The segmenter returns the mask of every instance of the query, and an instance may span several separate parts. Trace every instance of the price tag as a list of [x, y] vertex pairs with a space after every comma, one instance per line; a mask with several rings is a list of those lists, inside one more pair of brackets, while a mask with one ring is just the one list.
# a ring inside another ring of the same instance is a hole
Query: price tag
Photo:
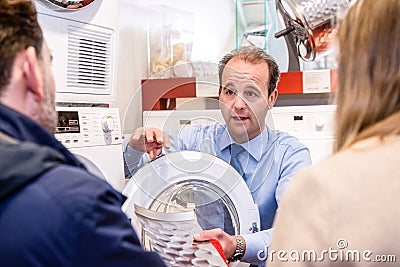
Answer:
[[303, 92], [304, 94], [313, 93], [327, 93], [331, 92], [330, 77], [330, 70], [328, 69], [326, 70], [322, 70], [304, 71], [303, 74]]

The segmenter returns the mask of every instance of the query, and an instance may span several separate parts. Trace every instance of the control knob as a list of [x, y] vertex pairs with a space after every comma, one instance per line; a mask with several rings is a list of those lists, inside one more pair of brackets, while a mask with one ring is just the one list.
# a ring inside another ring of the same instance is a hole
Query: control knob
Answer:
[[101, 121], [102, 129], [105, 133], [110, 132], [114, 130], [115, 126], [114, 121], [112, 116], [104, 116]]

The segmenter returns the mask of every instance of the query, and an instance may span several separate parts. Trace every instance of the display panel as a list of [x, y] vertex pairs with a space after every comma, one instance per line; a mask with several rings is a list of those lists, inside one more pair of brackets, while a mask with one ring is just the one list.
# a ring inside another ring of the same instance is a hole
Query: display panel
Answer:
[[79, 116], [78, 111], [57, 111], [58, 115], [58, 118], [55, 133], [80, 133], [80, 129]]

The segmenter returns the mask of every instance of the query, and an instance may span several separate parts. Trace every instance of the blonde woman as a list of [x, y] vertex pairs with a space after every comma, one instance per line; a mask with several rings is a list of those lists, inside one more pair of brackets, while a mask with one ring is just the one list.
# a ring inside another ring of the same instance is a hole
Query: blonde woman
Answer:
[[395, 266], [400, 256], [400, 81], [400, 0], [358, 0], [351, 8], [339, 27], [337, 39], [339, 47], [338, 62], [338, 92], [336, 98], [337, 109], [336, 120], [336, 154], [317, 165], [301, 172], [295, 176], [284, 197], [274, 225], [275, 231], [269, 253], [268, 267], [285, 265], [306, 266]]

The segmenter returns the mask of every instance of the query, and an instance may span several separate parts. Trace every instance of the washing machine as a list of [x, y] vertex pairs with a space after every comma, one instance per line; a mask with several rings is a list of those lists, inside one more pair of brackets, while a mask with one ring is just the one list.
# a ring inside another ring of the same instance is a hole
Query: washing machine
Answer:
[[55, 137], [77, 157], [87, 168], [91, 172], [109, 182], [114, 188], [120, 192], [124, 189], [125, 185], [121, 129], [119, 115], [119, 110], [115, 108], [85, 107], [64, 107], [58, 106], [56, 109], [58, 117], [55, 133]]
[[150, 248], [150, 243], [146, 237], [142, 228], [137, 219], [135, 212], [135, 205], [154, 211], [166, 213], [176, 213], [195, 210], [197, 222], [203, 230], [220, 228], [232, 235], [249, 234], [260, 230], [260, 221], [258, 209], [245, 182], [233, 167], [221, 159], [213, 155], [196, 151], [177, 151], [162, 156], [140, 168], [131, 178], [123, 192], [127, 199], [122, 208], [128, 217], [132, 219], [132, 224], [146, 248]]
[[[94, 103], [107, 104], [116, 102], [116, 67], [118, 32], [118, 2], [105, 0], [62, 1], [60, 0], [34, 0], [37, 11], [38, 21], [53, 57], [52, 69], [56, 86], [56, 102], [73, 103]], [[84, 6], [75, 8], [73, 2], [79, 2]]]
[[[267, 115], [266, 119], [266, 123], [270, 129], [289, 133], [297, 138], [309, 148], [310, 153], [313, 164], [317, 163], [323, 159], [331, 155], [333, 152], [335, 142], [334, 133], [334, 118], [336, 110], [336, 105], [309, 105], [307, 106], [287, 106], [273, 107]], [[143, 111], [143, 125], [147, 127], [155, 127], [161, 129], [168, 134], [183, 127], [195, 127], [198, 125], [205, 125], [215, 123], [224, 123], [220, 109], [205, 109], [203, 110], [167, 110]]]

